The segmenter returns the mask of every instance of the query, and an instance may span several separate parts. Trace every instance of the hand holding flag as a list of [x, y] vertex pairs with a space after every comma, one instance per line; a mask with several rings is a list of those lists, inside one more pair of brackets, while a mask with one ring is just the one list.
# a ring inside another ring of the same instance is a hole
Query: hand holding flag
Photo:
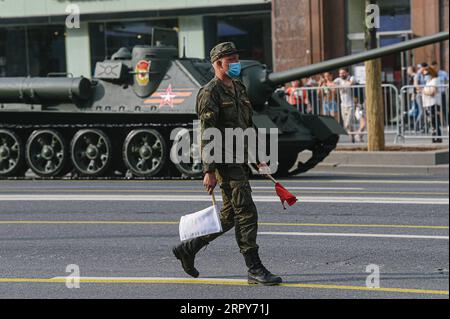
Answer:
[[262, 162], [262, 163], [258, 165], [259, 173], [264, 175], [270, 179], [275, 183], [275, 190], [278, 196], [279, 196], [284, 209], [286, 209], [284, 203], [287, 202], [289, 206], [293, 205], [297, 202], [297, 198], [286, 189], [269, 174], [269, 168], [266, 163]]

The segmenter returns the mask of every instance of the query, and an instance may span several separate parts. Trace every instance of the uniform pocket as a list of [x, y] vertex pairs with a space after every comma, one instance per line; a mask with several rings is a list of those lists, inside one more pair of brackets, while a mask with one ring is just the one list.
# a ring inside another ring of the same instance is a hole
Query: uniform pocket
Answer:
[[237, 114], [235, 104], [233, 101], [224, 101], [220, 103], [220, 115], [221, 121], [225, 124], [233, 123], [237, 118]]
[[245, 122], [247, 126], [251, 126], [252, 124], [252, 119], [253, 111], [251, 103], [247, 98], [242, 98], [241, 101], [242, 108], [242, 112]]
[[230, 185], [232, 190], [232, 202], [234, 207], [237, 208], [241, 208], [250, 206], [254, 203], [253, 202], [251, 194], [251, 189], [250, 185], [248, 181], [230, 181]]

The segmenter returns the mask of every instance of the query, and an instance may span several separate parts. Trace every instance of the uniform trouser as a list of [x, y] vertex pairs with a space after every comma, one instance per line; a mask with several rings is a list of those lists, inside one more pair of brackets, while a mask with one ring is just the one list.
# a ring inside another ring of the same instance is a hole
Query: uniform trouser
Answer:
[[249, 173], [249, 169], [246, 164], [219, 164], [216, 169], [216, 176], [221, 188], [223, 201], [220, 216], [223, 232], [202, 237], [209, 243], [229, 230], [235, 227], [235, 232], [236, 240], [242, 254], [254, 249], [259, 249], [256, 243], [258, 222], [257, 210], [251, 196], [251, 188], [248, 179]]

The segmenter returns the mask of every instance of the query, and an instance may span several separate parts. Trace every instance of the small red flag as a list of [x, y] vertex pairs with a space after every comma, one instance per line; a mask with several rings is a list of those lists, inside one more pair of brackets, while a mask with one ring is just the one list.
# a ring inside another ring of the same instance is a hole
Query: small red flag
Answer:
[[297, 198], [293, 195], [287, 190], [279, 183], [277, 182], [275, 185], [275, 189], [278, 196], [279, 196], [282, 203], [284, 209], [286, 209], [284, 202], [287, 202], [289, 206], [290, 206], [294, 205], [297, 201]]

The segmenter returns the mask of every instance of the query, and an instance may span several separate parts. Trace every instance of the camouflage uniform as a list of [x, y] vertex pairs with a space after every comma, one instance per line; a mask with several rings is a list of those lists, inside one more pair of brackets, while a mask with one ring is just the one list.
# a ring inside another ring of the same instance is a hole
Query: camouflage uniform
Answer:
[[[249, 169], [246, 163], [249, 159], [247, 143], [244, 142], [244, 150], [243, 163], [239, 163], [237, 156], [233, 151], [233, 163], [226, 163], [222, 160], [219, 164], [209, 160], [204, 151], [207, 141], [202, 138], [201, 143], [202, 159], [204, 172], [214, 172], [222, 190], [223, 203], [220, 215], [223, 231], [222, 233], [195, 238], [183, 242], [172, 249], [176, 258], [180, 260], [184, 271], [192, 277], [198, 277], [199, 273], [195, 266], [195, 257], [200, 249], [219, 236], [235, 226], [236, 239], [248, 269], [248, 284], [276, 285], [282, 282], [281, 278], [272, 274], [265, 268], [260, 259], [256, 242], [258, 221], [257, 211], [251, 195], [251, 188], [248, 180]], [[196, 111], [200, 119], [202, 137], [205, 129], [216, 128], [222, 132], [222, 155], [226, 154], [225, 129], [234, 129], [239, 128], [243, 130], [253, 127], [252, 116], [252, 108], [246, 92], [245, 86], [238, 80], [233, 79], [233, 87], [227, 87], [217, 77], [200, 89], [197, 99]], [[238, 53], [233, 43], [226, 42], [217, 45], [211, 51], [211, 63], [222, 57]]]
[[[215, 171], [218, 182], [222, 190], [223, 204], [220, 214], [223, 229], [223, 233], [202, 237], [209, 242], [236, 226], [236, 239], [242, 253], [259, 248], [256, 243], [257, 229], [257, 210], [251, 196], [251, 188], [248, 180], [249, 168], [245, 163], [248, 158], [247, 151], [247, 145], [245, 145], [244, 164], [214, 163], [203, 162], [204, 172]], [[224, 85], [218, 78], [214, 78], [200, 90], [197, 99], [196, 111], [201, 123], [201, 135], [205, 129], [214, 127], [220, 130], [224, 138], [226, 128], [240, 128], [244, 130], [253, 126], [252, 116], [253, 112], [245, 87], [241, 81], [233, 80], [234, 88], [230, 88]], [[202, 152], [207, 142], [202, 138], [201, 148]], [[226, 153], [224, 139], [222, 145], [222, 154]]]

